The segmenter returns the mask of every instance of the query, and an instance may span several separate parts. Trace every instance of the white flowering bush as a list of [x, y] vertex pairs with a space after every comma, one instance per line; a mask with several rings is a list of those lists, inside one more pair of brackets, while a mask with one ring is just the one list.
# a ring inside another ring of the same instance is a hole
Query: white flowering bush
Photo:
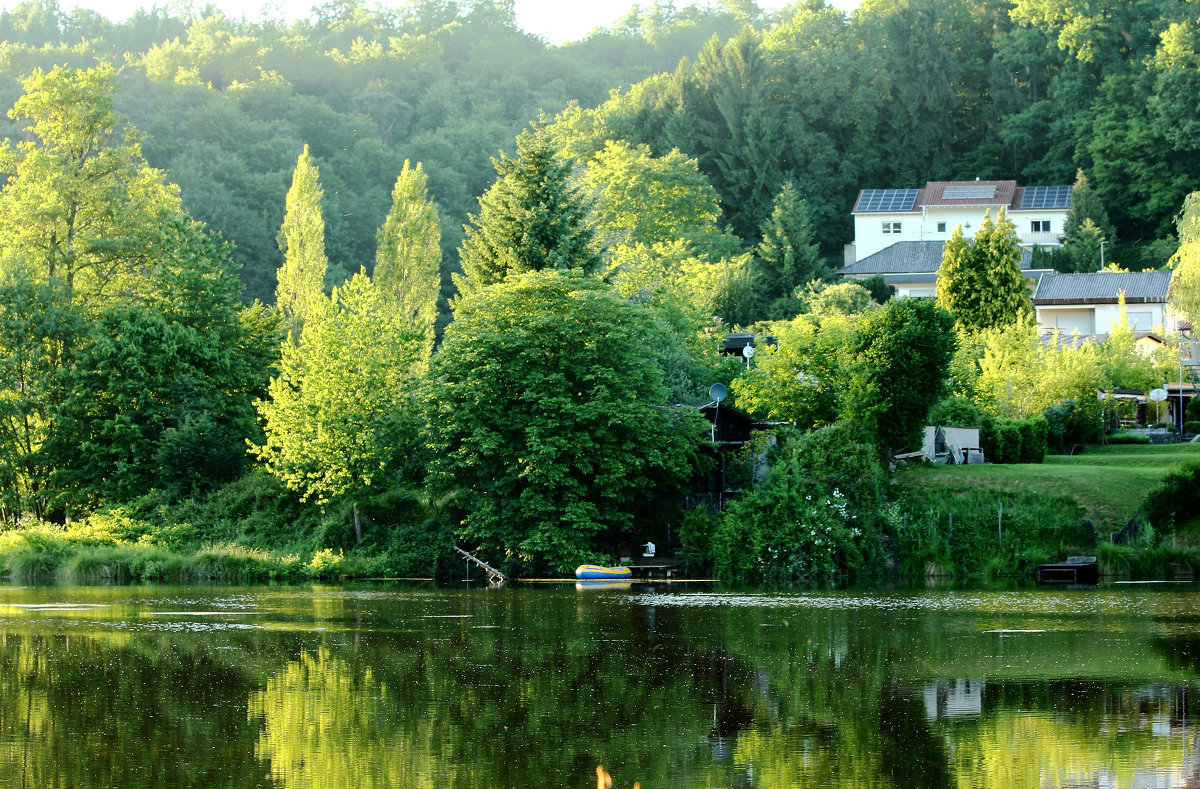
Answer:
[[745, 496], [731, 503], [713, 539], [714, 568], [719, 578], [740, 583], [781, 584], [807, 583], [842, 577], [863, 569], [879, 544], [875, 522], [882, 503], [882, 471], [874, 447], [856, 441], [854, 435], [840, 428], [827, 428], [801, 436], [777, 455], [768, 479]]

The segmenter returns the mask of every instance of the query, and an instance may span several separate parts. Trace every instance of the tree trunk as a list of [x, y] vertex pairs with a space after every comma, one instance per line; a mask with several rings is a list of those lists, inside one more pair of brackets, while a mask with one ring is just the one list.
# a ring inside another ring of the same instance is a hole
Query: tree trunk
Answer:
[[352, 507], [356, 544], [362, 544], [362, 532], [360, 514], [356, 503], [351, 505]]

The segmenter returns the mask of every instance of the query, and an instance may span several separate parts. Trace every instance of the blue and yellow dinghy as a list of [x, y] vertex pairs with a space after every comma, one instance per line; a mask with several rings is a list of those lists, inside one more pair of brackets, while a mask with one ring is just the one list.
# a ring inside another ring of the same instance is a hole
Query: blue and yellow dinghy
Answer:
[[629, 580], [632, 576], [631, 570], [627, 567], [621, 566], [610, 566], [588, 565], [584, 564], [578, 567], [575, 572], [576, 578], [582, 580]]

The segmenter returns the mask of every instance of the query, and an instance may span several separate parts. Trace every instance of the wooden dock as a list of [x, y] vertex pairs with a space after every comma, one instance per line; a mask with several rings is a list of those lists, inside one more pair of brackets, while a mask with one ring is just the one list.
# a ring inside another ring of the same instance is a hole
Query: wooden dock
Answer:
[[1053, 564], [1045, 564], [1037, 566], [1037, 583], [1044, 584], [1093, 585], [1098, 584], [1098, 564], [1095, 556], [1072, 556], [1067, 558], [1065, 562]]

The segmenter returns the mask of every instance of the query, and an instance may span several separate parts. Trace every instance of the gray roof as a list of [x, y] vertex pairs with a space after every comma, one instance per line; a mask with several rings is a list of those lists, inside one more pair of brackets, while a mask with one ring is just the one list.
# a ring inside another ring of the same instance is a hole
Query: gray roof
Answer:
[[[935, 273], [941, 266], [945, 241], [901, 241], [892, 244], [877, 252], [840, 269], [838, 273], [843, 276], [852, 276], [882, 274], [894, 274]], [[1019, 266], [1023, 271], [1031, 268], [1032, 248], [1021, 248], [1022, 255]]]
[[1124, 291], [1126, 304], [1166, 302], [1172, 273], [1168, 271], [1132, 272], [1101, 271], [1083, 274], [1052, 274], [1042, 277], [1033, 296], [1034, 303], [1039, 305], [1056, 304], [1089, 304], [1118, 303], [1118, 292]]

